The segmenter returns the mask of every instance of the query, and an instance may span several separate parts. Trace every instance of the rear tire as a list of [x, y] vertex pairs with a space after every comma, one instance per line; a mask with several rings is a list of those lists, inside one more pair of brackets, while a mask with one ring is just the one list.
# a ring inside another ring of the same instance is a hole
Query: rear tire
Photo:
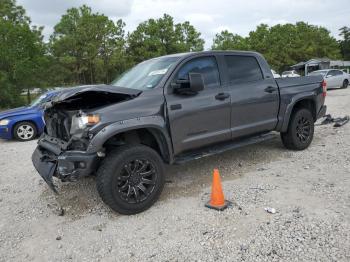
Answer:
[[20, 122], [15, 125], [13, 131], [14, 138], [19, 141], [23, 142], [32, 140], [36, 138], [37, 134], [37, 129], [34, 123], [23, 121], [25, 122]]
[[156, 151], [149, 147], [141, 145], [127, 145], [119, 148], [108, 153], [97, 172], [97, 189], [104, 203], [108, 205], [113, 210], [121, 214], [130, 215], [139, 213], [151, 207], [161, 194], [164, 184], [164, 168], [162, 159]]
[[349, 81], [347, 79], [343, 81], [343, 84], [341, 88], [344, 89], [346, 89], [348, 86], [349, 85]]
[[304, 108], [300, 108], [293, 112], [289, 123], [287, 132], [281, 134], [281, 138], [283, 143], [286, 148], [294, 150], [303, 150], [307, 148], [311, 143], [313, 138], [314, 132], [314, 120], [310, 110]]

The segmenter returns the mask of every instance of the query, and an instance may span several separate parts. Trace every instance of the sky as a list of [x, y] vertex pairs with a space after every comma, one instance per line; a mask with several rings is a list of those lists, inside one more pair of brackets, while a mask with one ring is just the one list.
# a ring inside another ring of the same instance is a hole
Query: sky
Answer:
[[156, 18], [160, 17], [165, 13], [173, 16], [176, 23], [188, 21], [193, 25], [202, 33], [201, 37], [206, 41], [205, 48], [209, 49], [215, 34], [223, 30], [228, 30], [239, 35], [246, 36], [262, 22], [271, 26], [280, 23], [294, 23], [298, 21], [304, 21], [316, 25], [323, 26], [330, 30], [332, 35], [338, 39], [338, 29], [344, 26], [350, 27], [350, 0], [272, 0], [268, 1], [258, 0], [17, 0], [17, 3], [24, 6], [34, 25], [45, 26], [44, 32], [46, 40], [53, 31], [54, 25], [59, 22], [60, 18], [68, 8], [81, 6], [85, 4], [91, 7], [93, 11], [105, 14], [114, 20], [121, 19], [126, 23], [126, 31], [131, 31], [135, 29], [139, 23], [151, 18]]

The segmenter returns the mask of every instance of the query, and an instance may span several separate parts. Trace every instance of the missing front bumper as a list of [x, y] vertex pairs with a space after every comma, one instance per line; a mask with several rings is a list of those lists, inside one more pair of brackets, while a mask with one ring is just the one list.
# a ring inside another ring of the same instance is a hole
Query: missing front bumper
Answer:
[[32, 161], [34, 166], [40, 175], [53, 191], [57, 194], [57, 190], [53, 180], [54, 176], [58, 178], [63, 182], [70, 181], [75, 181], [82, 177], [90, 175], [94, 173], [97, 167], [99, 160], [99, 158], [96, 153], [88, 153], [81, 151], [63, 151], [54, 145], [45, 141], [39, 141], [38, 144], [39, 144], [32, 156]]
[[55, 173], [57, 167], [57, 163], [58, 162], [53, 159], [49, 159], [47, 154], [45, 154], [37, 147], [32, 156], [32, 160], [33, 164], [37, 171], [44, 180], [55, 193], [57, 193], [56, 187], [55, 186], [53, 182], [53, 176]]

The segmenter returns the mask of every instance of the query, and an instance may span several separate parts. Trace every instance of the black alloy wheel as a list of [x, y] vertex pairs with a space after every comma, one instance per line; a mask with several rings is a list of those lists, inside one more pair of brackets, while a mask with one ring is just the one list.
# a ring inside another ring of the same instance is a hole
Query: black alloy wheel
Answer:
[[147, 209], [154, 204], [161, 194], [164, 184], [164, 166], [163, 161], [159, 154], [153, 149], [144, 145], [124, 145], [107, 153], [106, 157], [102, 162], [97, 172], [97, 189], [102, 199], [110, 208], [119, 213], [129, 215], [139, 213]]
[[124, 165], [120, 175], [118, 177], [117, 189], [116, 193], [119, 194], [122, 199], [128, 203], [132, 204], [141, 202], [145, 201], [148, 197], [154, 190], [157, 179], [157, 175], [155, 167], [152, 163], [145, 159], [135, 159]]
[[310, 137], [311, 130], [311, 126], [310, 119], [307, 118], [303, 116], [302, 116], [298, 119], [296, 127], [296, 134], [298, 138], [301, 143], [306, 143]]
[[314, 131], [314, 118], [309, 108], [300, 108], [294, 110], [290, 118], [287, 131], [281, 133], [281, 138], [283, 143], [286, 148], [294, 150], [303, 150], [307, 148], [311, 143], [313, 139]]

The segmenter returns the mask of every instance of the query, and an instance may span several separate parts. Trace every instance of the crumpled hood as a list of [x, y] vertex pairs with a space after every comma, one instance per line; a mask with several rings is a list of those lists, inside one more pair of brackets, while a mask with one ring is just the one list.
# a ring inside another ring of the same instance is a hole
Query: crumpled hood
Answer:
[[[89, 86], [80, 86], [72, 88], [68, 88], [61, 91], [49, 102], [45, 103], [45, 108], [44, 117], [46, 125], [46, 131], [48, 135], [62, 139], [65, 141], [69, 141], [72, 136], [82, 135], [84, 134], [83, 129], [76, 128], [77, 124], [73, 121], [74, 117], [78, 117], [82, 114], [88, 114], [107, 107], [111, 105], [133, 100], [143, 91], [138, 90], [118, 87], [105, 85], [91, 85]], [[100, 118], [104, 119], [105, 115]], [[102, 120], [98, 122], [102, 123]]]
[[34, 114], [38, 113], [39, 109], [35, 107], [18, 107], [20, 108], [16, 108], [1, 112], [0, 113], [0, 120], [3, 119], [10, 117], [14, 117], [16, 116], [30, 114]]
[[64, 89], [57, 95], [52, 99], [52, 104], [60, 103], [61, 102], [66, 100], [73, 99], [74, 97], [84, 93], [95, 93], [116, 94], [129, 95], [133, 97], [138, 96], [142, 91], [135, 89], [126, 88], [108, 85], [102, 85], [87, 85]]

